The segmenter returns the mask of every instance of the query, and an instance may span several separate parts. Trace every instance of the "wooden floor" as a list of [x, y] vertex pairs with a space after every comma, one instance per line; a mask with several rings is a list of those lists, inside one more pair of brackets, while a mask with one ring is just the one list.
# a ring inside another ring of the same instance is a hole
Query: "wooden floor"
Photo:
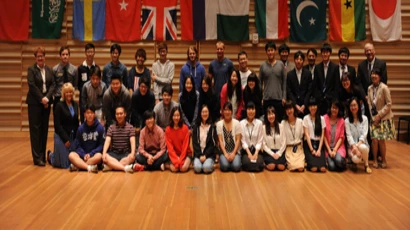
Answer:
[[[394, 141], [388, 142], [388, 169], [377, 169], [370, 175], [365, 174], [361, 166], [356, 174], [352, 172], [316, 174], [308, 172], [302, 173], [279, 172], [247, 173], [221, 173], [218, 169], [212, 175], [195, 175], [192, 170], [184, 174], [174, 174], [170, 172], [145, 172], [130, 174], [115, 172], [93, 174], [85, 173], [70, 173], [66, 170], [54, 169], [48, 165], [44, 168], [32, 166], [28, 137], [1, 137], [0, 145], [0, 229], [156, 229], [356, 229], [410, 229], [410, 145]], [[48, 146], [52, 146], [51, 138]]]

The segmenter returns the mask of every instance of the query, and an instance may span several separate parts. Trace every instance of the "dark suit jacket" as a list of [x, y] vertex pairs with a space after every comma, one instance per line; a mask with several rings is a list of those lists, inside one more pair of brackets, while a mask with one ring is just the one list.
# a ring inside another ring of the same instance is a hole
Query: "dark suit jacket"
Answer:
[[311, 73], [308, 69], [302, 68], [301, 82], [299, 85], [299, 82], [297, 78], [296, 69], [294, 69], [287, 74], [287, 99], [291, 100], [295, 103], [300, 106], [305, 105], [306, 109], [308, 106], [309, 98], [310, 98], [312, 90], [312, 77]]
[[330, 101], [337, 97], [337, 89], [338, 85], [337, 84], [340, 80], [336, 79], [335, 71], [336, 71], [338, 67], [339, 66], [334, 63], [330, 61], [329, 60], [327, 75], [326, 79], [325, 80], [324, 67], [323, 61], [315, 66], [314, 76], [315, 74], [313, 85], [314, 83], [316, 98], [319, 102], [326, 98], [326, 100]]
[[78, 110], [78, 104], [74, 101], [72, 101], [72, 105], [74, 110], [74, 116], [71, 116], [71, 114], [69, 108], [65, 102], [61, 101], [57, 103], [54, 113], [54, 123], [55, 131], [59, 136], [63, 142], [64, 143], [65, 143], [70, 140], [70, 135], [72, 130], [73, 132], [74, 138], [79, 125]]
[[43, 85], [43, 81], [40, 70], [36, 63], [28, 68], [27, 77], [28, 84], [29, 90], [27, 94], [26, 103], [28, 104], [37, 105], [41, 104], [41, 100], [45, 95], [48, 99], [50, 105], [53, 101], [53, 96], [55, 88], [54, 74], [51, 68], [47, 66], [43, 67], [45, 68], [46, 89], [46, 93], [42, 94]]
[[[340, 75], [340, 67], [338, 64], [335, 73], [335, 79], [337, 79], [337, 95], [340, 95], [341, 90], [342, 92], [342, 87]], [[357, 85], [359, 84], [356, 77], [356, 71], [354, 67], [349, 65], [347, 65], [347, 72], [349, 72], [352, 76], [353, 82], [350, 83]]]
[[[367, 59], [358, 64], [358, 71], [357, 75], [358, 81], [361, 86], [366, 94], [367, 96], [368, 88], [372, 83], [371, 80], [369, 76], [368, 67], [368, 63]], [[381, 82], [385, 83], [387, 85], [388, 76], [387, 75], [387, 69], [386, 62], [382, 60], [375, 58], [373, 69], [377, 68], [380, 69], [381, 73]]]

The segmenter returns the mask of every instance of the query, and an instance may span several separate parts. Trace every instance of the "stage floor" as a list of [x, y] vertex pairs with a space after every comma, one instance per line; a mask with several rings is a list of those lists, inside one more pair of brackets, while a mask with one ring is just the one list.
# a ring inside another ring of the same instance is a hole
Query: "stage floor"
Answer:
[[[197, 175], [191, 170], [184, 174], [175, 174], [168, 171], [162, 172], [141, 172], [130, 174], [115, 172], [92, 174], [85, 172], [71, 173], [67, 170], [55, 169], [48, 165], [44, 168], [33, 166], [28, 137], [1, 137], [0, 145], [0, 229], [186, 229], [384, 229], [410, 229], [410, 145], [394, 141], [388, 142], [388, 169], [374, 169], [371, 175], [365, 174], [362, 164], [358, 166], [359, 170], [355, 173], [349, 170], [342, 173], [311, 173], [271, 172], [265, 171], [261, 173], [221, 173], [218, 169], [210, 175]], [[52, 148], [52, 137], [47, 145]]]

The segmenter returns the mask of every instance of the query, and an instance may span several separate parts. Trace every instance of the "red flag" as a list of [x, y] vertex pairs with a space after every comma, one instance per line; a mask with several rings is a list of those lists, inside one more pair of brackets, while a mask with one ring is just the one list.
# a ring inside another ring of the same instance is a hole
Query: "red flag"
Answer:
[[142, 39], [141, 38], [141, 18], [140, 20], [141, 12], [141, 5], [140, 1], [132, 0], [106, 0], [106, 32], [105, 39], [124, 42], [128, 42]]
[[401, 0], [369, 0], [369, 13], [370, 25], [373, 41], [383, 42], [387, 42], [401, 40], [402, 36], [402, 31], [401, 8]]
[[143, 39], [160, 41], [163, 40], [177, 40], [177, 0], [142, 0], [142, 28], [141, 33]]
[[26, 0], [0, 0], [0, 40], [5, 40], [20, 41], [28, 39], [29, 23], [29, 18], [30, 12], [29, 14], [30, 1]]

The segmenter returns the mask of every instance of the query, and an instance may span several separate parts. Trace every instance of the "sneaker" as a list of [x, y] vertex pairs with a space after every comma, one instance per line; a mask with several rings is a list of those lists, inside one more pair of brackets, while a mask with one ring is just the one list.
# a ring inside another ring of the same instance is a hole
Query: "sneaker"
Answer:
[[74, 164], [70, 164], [69, 170], [70, 172], [79, 171], [79, 170]]
[[108, 166], [109, 165], [104, 164], [103, 163], [103, 167], [102, 171], [105, 172], [113, 170]]
[[98, 166], [96, 165], [89, 165], [88, 168], [88, 172], [94, 173], [98, 173]]
[[133, 164], [128, 164], [130, 165], [127, 165], [124, 167], [124, 171], [128, 173], [133, 173], [134, 172], [133, 168]]
[[144, 166], [139, 164], [134, 164], [133, 166], [133, 170], [134, 172], [143, 171], [144, 170]]

